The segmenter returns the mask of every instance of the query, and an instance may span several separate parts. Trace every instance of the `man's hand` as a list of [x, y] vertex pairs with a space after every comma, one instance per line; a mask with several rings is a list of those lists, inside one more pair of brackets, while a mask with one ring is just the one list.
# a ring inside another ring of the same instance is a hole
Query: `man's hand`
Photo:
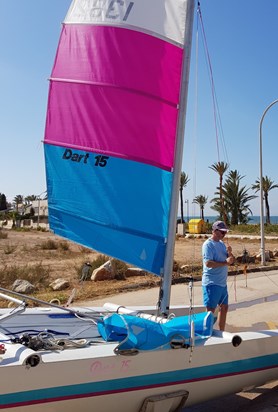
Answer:
[[226, 261], [228, 265], [232, 265], [235, 261], [235, 258], [232, 254], [228, 256], [226, 260]]

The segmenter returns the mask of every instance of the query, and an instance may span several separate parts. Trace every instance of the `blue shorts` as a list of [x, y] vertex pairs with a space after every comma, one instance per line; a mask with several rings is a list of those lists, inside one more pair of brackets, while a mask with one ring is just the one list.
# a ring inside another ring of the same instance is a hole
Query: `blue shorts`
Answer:
[[227, 286], [224, 287], [216, 285], [209, 285], [201, 287], [203, 288], [203, 298], [204, 306], [208, 307], [209, 308], [214, 309], [219, 305], [223, 304], [228, 305], [228, 293]]

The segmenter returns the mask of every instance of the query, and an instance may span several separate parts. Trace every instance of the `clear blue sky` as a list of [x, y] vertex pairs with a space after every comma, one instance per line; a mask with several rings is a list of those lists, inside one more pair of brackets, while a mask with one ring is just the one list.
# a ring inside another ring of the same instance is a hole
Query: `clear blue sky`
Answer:
[[[183, 168], [190, 178], [188, 186], [184, 191], [184, 199], [189, 199], [190, 213], [194, 212], [192, 201], [196, 195], [202, 194], [212, 198], [218, 182], [218, 175], [209, 169], [210, 165], [219, 160], [229, 161], [231, 170], [237, 169], [241, 175], [245, 176], [241, 183], [249, 187], [259, 176], [259, 122], [265, 108], [274, 100], [278, 98], [278, 46], [278, 0], [201, 0], [202, 13], [212, 65], [217, 97], [221, 118], [227, 155], [223, 151], [220, 137], [220, 160], [217, 152], [212, 101], [207, 67], [202, 56], [204, 52], [200, 43], [198, 73], [198, 103], [196, 104], [195, 83], [195, 45], [196, 31], [194, 34]], [[0, 120], [1, 142], [0, 179], [0, 192], [5, 194], [10, 202], [17, 194], [27, 195], [39, 194], [45, 190], [45, 178], [42, 139], [43, 139], [48, 88], [48, 80], [54, 59], [62, 22], [71, 0], [0, 0], [1, 10], [0, 41], [0, 97], [1, 101]], [[277, 141], [278, 129], [278, 103], [266, 115], [263, 128], [263, 173], [278, 183], [278, 145]], [[271, 215], [278, 215], [278, 189], [274, 189], [270, 194]], [[250, 204], [254, 215], [259, 214], [259, 198]], [[213, 214], [208, 205], [204, 210], [207, 215]], [[195, 214], [200, 212], [195, 205]]]

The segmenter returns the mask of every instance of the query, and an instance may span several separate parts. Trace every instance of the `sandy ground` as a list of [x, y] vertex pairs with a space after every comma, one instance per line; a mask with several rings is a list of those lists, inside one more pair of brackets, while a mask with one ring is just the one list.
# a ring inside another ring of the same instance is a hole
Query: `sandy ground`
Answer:
[[[48, 232], [32, 231], [22, 232], [10, 230], [6, 230], [7, 235], [7, 239], [0, 239], [0, 263], [2, 267], [7, 266], [14, 266], [23, 267], [29, 265], [34, 265], [41, 264], [49, 268], [51, 278], [63, 277], [70, 279], [74, 277], [76, 272], [76, 266], [87, 261], [93, 260], [97, 254], [83, 247], [67, 241]], [[48, 241], [53, 241], [58, 247], [57, 249], [50, 249], [47, 245]], [[66, 242], [70, 248], [67, 250], [61, 249], [58, 245]]]
[[[84, 248], [78, 245], [68, 242], [69, 249], [65, 250], [60, 247], [52, 250], [43, 248], [48, 241], [53, 241], [59, 245], [64, 240], [48, 232], [23, 232], [5, 231], [7, 238], [0, 238], [0, 280], [6, 269], [10, 267], [16, 268], [34, 265], [42, 265], [49, 268], [49, 280], [61, 277], [69, 279], [71, 283], [71, 288], [76, 282], [78, 277], [77, 272], [78, 267], [88, 261], [94, 260], [98, 253]], [[278, 385], [277, 381], [259, 388], [254, 389], [249, 392], [237, 394], [202, 404], [185, 410], [189, 412], [221, 412], [224, 410], [228, 412], [245, 411], [243, 412], [278, 411]], [[201, 248], [204, 238], [180, 238], [176, 240], [175, 251], [175, 260], [181, 265], [196, 266], [201, 264]], [[235, 256], [241, 255], [244, 249], [248, 250], [250, 255], [258, 253], [260, 249], [260, 240], [243, 237], [234, 238], [229, 236], [226, 240], [233, 248]], [[129, 278], [128, 280], [120, 282], [119, 281], [101, 282], [94, 285], [95, 298], [100, 298], [106, 294], [104, 291], [109, 289], [109, 294], [115, 294], [116, 289], [126, 288], [128, 283], [132, 288], [132, 284], [138, 282], [138, 278], [134, 279]], [[278, 249], [278, 239], [273, 240], [266, 240], [266, 249], [273, 250]], [[238, 265], [239, 269], [244, 265]], [[252, 270], [252, 264], [248, 266]], [[152, 278], [158, 279], [154, 275]], [[275, 265], [276, 261], [271, 263]]]
[[[43, 245], [50, 239], [58, 243], [65, 242], [65, 240], [48, 232], [31, 231], [25, 232], [20, 232], [9, 230], [1, 231], [8, 234], [6, 239], [0, 239], [0, 261], [1, 265], [7, 265], [16, 264], [20, 265], [33, 264], [39, 262], [46, 264], [53, 265], [53, 272], [54, 276], [60, 275], [63, 264], [68, 270], [62, 270], [65, 277], [67, 272], [70, 277], [73, 267], [76, 263], [94, 259], [98, 253], [68, 241], [69, 251], [53, 250], [42, 249]], [[175, 260], [182, 265], [201, 264], [201, 248], [205, 238], [197, 238], [178, 237], [175, 246]], [[238, 238], [230, 237], [226, 237], [226, 243], [231, 245], [235, 256], [241, 255], [245, 248], [252, 255], [258, 253], [260, 249], [260, 239], [250, 239], [243, 236]], [[271, 250], [278, 249], [278, 237], [273, 240], [266, 240], [265, 248]]]
[[[80, 274], [80, 269], [85, 262], [91, 262], [97, 257], [98, 253], [80, 246], [56, 236], [49, 232], [29, 231], [22, 231], [2, 230], [0, 234], [6, 234], [7, 238], [0, 236], [0, 278], [4, 279], [4, 273], [6, 273], [8, 268], [13, 268], [14, 272], [22, 268], [28, 269], [31, 266], [41, 266], [47, 269], [49, 275], [49, 281], [59, 278], [64, 278], [70, 281], [69, 293], [77, 285]], [[195, 271], [197, 265], [200, 269], [201, 261], [201, 248], [205, 238], [190, 238], [178, 237], [175, 246], [175, 260], [180, 266], [187, 265], [189, 273]], [[131, 288], [150, 287], [156, 285], [159, 279], [153, 275], [143, 277], [134, 277], [119, 281], [118, 280], [99, 282], [94, 282], [93, 291], [94, 297], [100, 297], [130, 289]], [[248, 250], [250, 255], [258, 253], [260, 249], [260, 239], [248, 239], [244, 237], [235, 238], [227, 237], [225, 241], [232, 246], [235, 256], [241, 255], [244, 249]], [[278, 248], [278, 237], [276, 240], [266, 241], [266, 249], [274, 250]], [[55, 249], [49, 249], [47, 244], [51, 241], [54, 242], [57, 248]], [[240, 269], [244, 265], [236, 265], [235, 269]], [[254, 265], [250, 264], [247, 268], [251, 269]], [[64, 247], [66, 242], [68, 249]], [[85, 282], [87, 284], [92, 282]], [[85, 297], [80, 296], [81, 299]]]

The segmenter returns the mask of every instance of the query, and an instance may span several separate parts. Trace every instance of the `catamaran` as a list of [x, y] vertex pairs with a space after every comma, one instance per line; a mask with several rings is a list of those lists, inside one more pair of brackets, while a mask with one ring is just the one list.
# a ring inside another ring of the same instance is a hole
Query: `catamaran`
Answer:
[[44, 143], [50, 226], [56, 234], [110, 256], [127, 262], [161, 277], [162, 283], [157, 310], [106, 305], [100, 308], [58, 307], [51, 303], [37, 308], [26, 308], [27, 297], [1, 289], [1, 297], [17, 306], [0, 310], [0, 368], [1, 374], [0, 407], [11, 411], [106, 412], [172, 411], [231, 393], [278, 378], [278, 331], [243, 332], [236, 335], [215, 330], [213, 313], [198, 312], [191, 308], [173, 308], [170, 303], [170, 297], [179, 185], [182, 159], [193, 19], [195, 7], [195, 0], [74, 0], [64, 21], [50, 82]]

